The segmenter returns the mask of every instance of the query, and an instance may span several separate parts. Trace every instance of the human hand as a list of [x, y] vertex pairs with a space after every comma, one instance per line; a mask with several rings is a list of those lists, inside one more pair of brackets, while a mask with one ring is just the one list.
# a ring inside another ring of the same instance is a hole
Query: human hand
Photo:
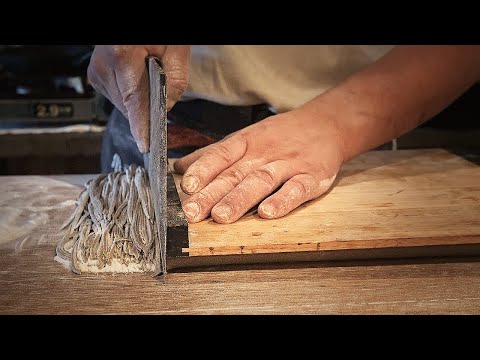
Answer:
[[188, 71], [190, 56], [190, 46], [144, 45], [98, 45], [94, 49], [87, 72], [89, 80], [94, 89], [109, 99], [116, 108], [121, 111], [129, 121], [131, 131], [141, 153], [146, 153], [149, 149], [149, 87], [146, 63], [145, 58], [150, 55], [158, 57], [162, 60], [162, 67], [166, 74], [167, 82], [167, 109], [170, 110], [186, 89], [188, 84]]
[[175, 172], [184, 174], [181, 184], [183, 191], [191, 195], [182, 206], [189, 222], [193, 223], [201, 221], [211, 215], [214, 221], [221, 223], [231, 223], [236, 221], [257, 204], [259, 216], [266, 219], [274, 219], [284, 216], [305, 202], [317, 198], [331, 187], [343, 161], [340, 137], [333, 118], [319, 119], [306, 111], [297, 110], [273, 116], [232, 134], [221, 141], [198, 150], [174, 162]]
[[176, 172], [185, 173], [181, 185], [185, 192], [192, 195], [184, 204], [184, 210], [190, 222], [198, 222], [204, 219], [211, 213], [213, 219], [220, 223], [230, 223], [236, 221], [251, 208], [259, 203], [258, 212], [261, 217], [271, 219], [283, 216], [307, 201], [321, 195], [332, 185], [341, 164], [363, 153], [402, 135], [439, 113], [480, 79], [480, 46], [440, 45], [411, 46], [397, 46], [374, 63], [353, 74], [337, 85], [293, 111], [274, 116], [237, 132], [220, 142], [210, 145], [179, 160], [174, 164]]

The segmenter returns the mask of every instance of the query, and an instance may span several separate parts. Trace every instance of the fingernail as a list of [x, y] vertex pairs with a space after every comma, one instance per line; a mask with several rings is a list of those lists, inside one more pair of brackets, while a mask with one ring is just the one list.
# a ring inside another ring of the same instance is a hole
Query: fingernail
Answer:
[[220, 206], [215, 208], [214, 211], [215, 215], [223, 221], [227, 221], [230, 220], [233, 210], [231, 206], [229, 205], [222, 205]]
[[261, 206], [261, 210], [266, 216], [270, 218], [274, 217], [276, 213], [276, 209], [273, 205], [269, 204], [265, 204]]
[[183, 189], [187, 192], [191, 193], [195, 192], [198, 187], [199, 183], [199, 179], [195, 176], [191, 176], [191, 175], [183, 178], [182, 185]]
[[194, 202], [189, 202], [184, 205], [183, 208], [184, 211], [186, 216], [191, 219], [195, 219], [199, 214], [200, 210], [200, 207], [198, 203]]

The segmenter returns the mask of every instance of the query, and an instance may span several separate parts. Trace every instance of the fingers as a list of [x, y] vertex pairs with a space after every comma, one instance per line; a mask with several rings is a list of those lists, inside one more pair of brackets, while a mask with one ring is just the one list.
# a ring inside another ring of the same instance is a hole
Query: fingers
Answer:
[[127, 109], [131, 132], [141, 153], [146, 153], [149, 149], [149, 89], [148, 74], [145, 59], [148, 55], [153, 55], [161, 58], [163, 70], [165, 71], [167, 80], [167, 108], [170, 110], [186, 89], [188, 84], [188, 71], [190, 56], [190, 46], [149, 46], [143, 47], [139, 46], [129, 50], [130, 57], [123, 56], [120, 49], [116, 51], [121, 53], [116, 58], [114, 69], [119, 91], [122, 97], [123, 103]]
[[[192, 194], [201, 190], [223, 171], [227, 169], [243, 157], [247, 149], [247, 143], [244, 137], [239, 135], [212, 145], [209, 149], [202, 152], [201, 156], [187, 168], [182, 179], [181, 186], [183, 191], [188, 194]], [[189, 159], [182, 159], [177, 162], [177, 169], [182, 169], [196, 154]]]
[[208, 217], [213, 207], [227, 194], [246, 178], [248, 174], [260, 165], [254, 161], [246, 160], [235, 164], [223, 172], [204, 188], [200, 191], [190, 197], [187, 202], [184, 202], [183, 209], [188, 221], [192, 223], [200, 221]]
[[180, 98], [188, 86], [189, 71], [190, 53], [190, 46], [182, 45], [172, 45], [167, 47], [165, 53], [162, 57], [162, 65], [167, 77], [167, 107], [169, 111]]
[[300, 174], [293, 177], [283, 185], [281, 189], [261, 203], [258, 209], [259, 216], [266, 219], [274, 219], [284, 216], [302, 204], [319, 196], [328, 190], [332, 185], [335, 179], [335, 176], [324, 180], [318, 181], [314, 175], [308, 174]]
[[213, 208], [211, 212], [212, 218], [219, 223], [231, 223], [236, 221], [249, 210], [274, 191], [287, 180], [292, 177], [295, 172], [294, 166], [286, 160], [279, 160], [260, 167], [252, 172], [237, 186], [232, 190], [219, 202]]
[[95, 89], [106, 97], [128, 118], [132, 134], [140, 151], [145, 154], [149, 149], [149, 92], [148, 75], [145, 60], [148, 55], [153, 55], [162, 59], [162, 65], [167, 77], [167, 107], [169, 111], [186, 89], [188, 84], [188, 70], [190, 58], [190, 47], [185, 45], [177, 46], [147, 45], [116, 45], [114, 46], [96, 46], [92, 55], [88, 70], [88, 75], [90, 82]]
[[176, 162], [172, 165], [174, 166], [174, 171], [179, 174], [184, 174], [190, 165], [200, 158], [206, 151], [210, 150], [213, 146], [217, 144], [218, 143], [215, 143], [201, 148], [175, 161]]
[[147, 50], [142, 47], [124, 47], [118, 46], [115, 51], [113, 58], [114, 67], [114, 72], [118, 90], [121, 95], [122, 101], [127, 111], [127, 116], [132, 134], [141, 153], [147, 152], [149, 148], [149, 91], [148, 74], [145, 59], [148, 54]]
[[104, 96], [127, 118], [128, 114], [121, 95], [118, 88], [112, 66], [109, 66], [109, 62], [111, 61], [110, 57], [103, 46], [96, 46], [93, 52], [87, 71], [88, 80], [92, 86], [96, 91]]
[[184, 174], [190, 165], [191, 165], [196, 161], [206, 152], [210, 150], [217, 144], [230, 138], [238, 135], [237, 131], [226, 136], [219, 142], [214, 143], [201, 148], [181, 158], [174, 163], [174, 168], [175, 172], [180, 174]]

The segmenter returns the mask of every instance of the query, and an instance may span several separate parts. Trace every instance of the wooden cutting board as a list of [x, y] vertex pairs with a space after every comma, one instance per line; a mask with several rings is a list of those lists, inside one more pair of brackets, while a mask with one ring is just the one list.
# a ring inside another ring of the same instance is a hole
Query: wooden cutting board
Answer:
[[[283, 218], [275, 220], [262, 220], [254, 210], [234, 224], [224, 225], [215, 223], [210, 219], [183, 227], [170, 229], [167, 252], [169, 268], [189, 266], [239, 263], [309, 261], [341, 259], [471, 255], [480, 255], [480, 167], [460, 157], [443, 150], [403, 150], [399, 151], [374, 151], [358, 157], [343, 167], [332, 190], [320, 198], [310, 202]], [[74, 202], [83, 184], [91, 175], [67, 175], [54, 177], [40, 176], [0, 176], [0, 249], [9, 249], [21, 255], [23, 249], [36, 246], [51, 246], [53, 262], [54, 247], [60, 238], [58, 229], [74, 209]], [[181, 200], [186, 194], [180, 193]], [[180, 179], [176, 176], [177, 186]]]
[[[211, 219], [188, 226], [188, 239], [172, 238], [170, 246], [170, 266], [180, 266], [225, 263], [234, 263], [292, 261], [305, 261], [358, 258], [463, 255], [480, 253], [480, 179], [480, 167], [458, 156], [441, 149], [429, 150], [376, 151], [365, 154], [351, 161], [342, 168], [334, 187], [325, 195], [304, 205], [284, 218], [273, 220], [262, 220], [254, 210], [236, 223], [225, 225], [216, 223]], [[176, 182], [182, 200], [187, 197], [178, 186], [180, 179], [177, 175]], [[181, 246], [182, 252], [173, 251]]]

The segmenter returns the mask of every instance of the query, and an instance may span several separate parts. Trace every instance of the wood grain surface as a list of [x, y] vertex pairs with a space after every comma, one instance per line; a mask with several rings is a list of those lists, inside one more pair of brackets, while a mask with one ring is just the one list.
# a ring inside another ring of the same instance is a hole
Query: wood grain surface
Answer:
[[121, 275], [74, 275], [53, 260], [53, 247], [44, 245], [14, 253], [0, 252], [0, 314], [245, 314], [480, 314], [480, 261], [473, 259], [458, 259], [453, 262], [432, 259], [423, 263], [380, 262], [338, 263], [320, 263], [284, 266], [215, 267], [186, 272], [169, 272], [164, 284], [161, 279], [139, 274]]
[[[421, 247], [457, 244], [480, 244], [480, 167], [454, 154], [439, 149], [434, 150], [377, 151], [365, 154], [353, 160], [342, 168], [334, 187], [327, 195], [306, 204], [285, 217], [275, 220], [263, 220], [254, 210], [234, 224], [217, 224], [211, 219], [189, 226], [189, 247], [183, 250], [191, 256], [242, 255], [263, 253], [268, 254], [295, 252], [322, 252], [336, 250]], [[187, 196], [181, 192], [181, 199]]]
[[[480, 314], [480, 257], [461, 257], [355, 261], [327, 261], [311, 263], [221, 265], [200, 268], [171, 270], [165, 281], [145, 274], [90, 274], [76, 275], [53, 260], [56, 244], [60, 235], [58, 228], [72, 211], [81, 185], [92, 176], [51, 176], [0, 176], [0, 314], [275, 314]], [[390, 184], [392, 190], [399, 189], [392, 185], [400, 183], [411, 190], [416, 182], [432, 205], [427, 212], [411, 213], [416, 219], [435, 218], [444, 205], [452, 205], [448, 223], [467, 221], [460, 211], [464, 203], [469, 211], [478, 210], [478, 177], [472, 180], [470, 171], [477, 171], [474, 165], [451, 156], [444, 151], [436, 151], [434, 156], [443, 164], [441, 169], [428, 170], [425, 158], [421, 153], [410, 153], [407, 161], [419, 161], [423, 170], [410, 175], [381, 172], [386, 160], [376, 161], [377, 166], [368, 166], [369, 176], [359, 178], [354, 176], [367, 173], [361, 162], [347, 169], [337, 186], [345, 188], [351, 184], [367, 190], [370, 196], [343, 205], [353, 210], [368, 200], [370, 204], [381, 204], [386, 201], [377, 199], [371, 182]], [[395, 205], [385, 208], [384, 215], [388, 217], [389, 212], [410, 208], [416, 199], [407, 194]], [[426, 221], [423, 230], [433, 239], [437, 238], [431, 220]], [[461, 254], [460, 248], [471, 245], [454, 245], [450, 247], [452, 255]], [[476, 227], [480, 218], [472, 218], [466, 225]], [[452, 186], [446, 190], [437, 183], [442, 179]], [[406, 160], [386, 161], [392, 165]], [[468, 195], [464, 192], [465, 187], [472, 189]], [[330, 204], [341, 210], [342, 204]], [[449, 200], [445, 203], [440, 202], [441, 196]], [[351, 223], [348, 216], [342, 222]], [[409, 233], [411, 229], [404, 227], [404, 232]], [[444, 225], [443, 232], [450, 227]]]

